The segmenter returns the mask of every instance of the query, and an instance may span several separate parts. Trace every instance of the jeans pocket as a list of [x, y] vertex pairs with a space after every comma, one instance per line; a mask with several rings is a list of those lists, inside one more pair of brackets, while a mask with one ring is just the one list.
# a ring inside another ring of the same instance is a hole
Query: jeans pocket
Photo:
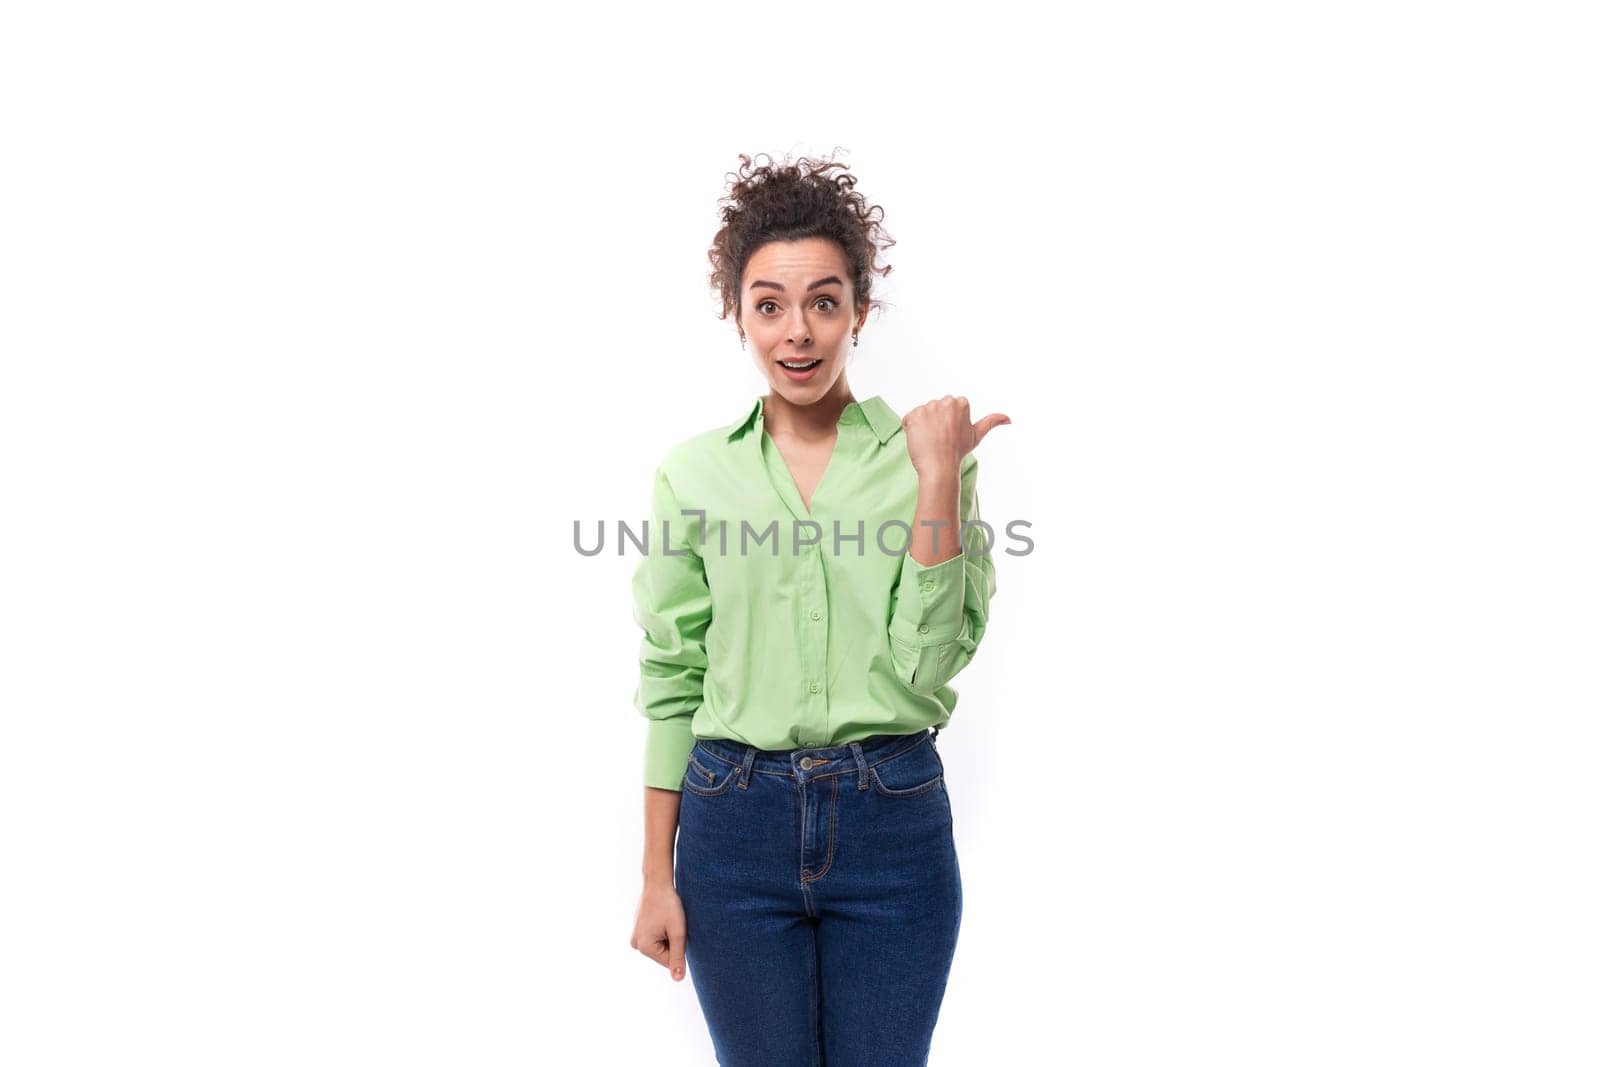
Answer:
[[872, 765], [869, 771], [875, 790], [885, 797], [906, 798], [920, 796], [942, 787], [944, 770], [941, 760], [930, 741], [925, 741], [903, 752]]
[[700, 796], [720, 796], [726, 794], [736, 782], [743, 767], [728, 765], [713, 757], [696, 757], [697, 748], [691, 751], [682, 784], [684, 791]]

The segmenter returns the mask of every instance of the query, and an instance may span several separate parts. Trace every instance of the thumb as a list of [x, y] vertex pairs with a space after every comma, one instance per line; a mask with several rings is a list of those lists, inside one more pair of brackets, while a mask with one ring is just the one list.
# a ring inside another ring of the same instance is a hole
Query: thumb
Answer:
[[986, 416], [974, 425], [975, 440], [974, 444], [980, 443], [986, 434], [997, 425], [1010, 424], [1011, 420], [1007, 415], [997, 413]]
[[669, 968], [673, 980], [681, 980], [685, 973], [685, 948], [686, 932], [684, 927], [680, 925], [676, 926], [668, 925], [668, 936], [670, 945]]

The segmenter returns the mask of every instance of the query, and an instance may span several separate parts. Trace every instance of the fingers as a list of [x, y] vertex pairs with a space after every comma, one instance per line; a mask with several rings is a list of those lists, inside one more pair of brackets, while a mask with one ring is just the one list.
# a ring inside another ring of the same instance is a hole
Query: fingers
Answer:
[[683, 925], [668, 923], [660, 932], [646, 939], [643, 945], [638, 931], [630, 939], [630, 946], [652, 960], [667, 968], [674, 980], [682, 980], [685, 973], [685, 956], [686, 932]]
[[902, 421], [914, 414], [920, 415], [946, 411], [951, 412], [955, 415], [966, 415], [969, 411], [969, 402], [965, 396], [955, 396], [947, 394], [942, 397], [934, 398], [914, 407], [902, 417]]
[[966, 397], [947, 394], [940, 398], [934, 398], [912, 409], [902, 419], [902, 425], [908, 430], [908, 441], [919, 439], [919, 435], [935, 432], [941, 429], [964, 439], [969, 426], [971, 434], [969, 450], [976, 447], [995, 426], [1012, 424], [1010, 417], [1002, 413], [992, 413], [975, 423], [971, 422], [969, 401]]
[[682, 924], [668, 924], [668, 935], [670, 943], [669, 967], [673, 980], [680, 981], [684, 977], [685, 969], [685, 952], [686, 930]]

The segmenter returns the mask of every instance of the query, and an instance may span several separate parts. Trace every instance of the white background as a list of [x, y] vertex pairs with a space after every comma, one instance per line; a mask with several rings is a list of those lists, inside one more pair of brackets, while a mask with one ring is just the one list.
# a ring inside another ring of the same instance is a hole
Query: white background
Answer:
[[640, 882], [643, 743], [626, 556], [579, 557], [571, 524], [644, 517], [652, 469], [669, 443], [740, 416], [763, 386], [705, 284], [717, 200], [740, 152], [840, 153], [900, 243], [849, 375], [857, 397], [882, 394], [898, 412], [947, 391], [1013, 417], [980, 446], [985, 517], [1032, 522], [1033, 554], [1000, 559], [991, 628], [943, 736], [967, 906], [931, 1062], [1086, 1065], [1594, 1064], [1600, 1056], [1597, 835], [1597, 264], [1596, 37], [1575, 4], [1340, 3], [880, 9], [872, 5], [615, 8], [318, 4], [9, 5], [0, 21], [0, 708], [0, 1058], [8, 1064], [710, 1064], [713, 1053], [691, 989], [628, 947]]

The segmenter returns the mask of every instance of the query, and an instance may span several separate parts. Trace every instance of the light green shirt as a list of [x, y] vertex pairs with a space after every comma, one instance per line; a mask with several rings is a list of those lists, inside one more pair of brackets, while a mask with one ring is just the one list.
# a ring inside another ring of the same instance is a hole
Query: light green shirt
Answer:
[[[786, 462], [765, 429], [762, 396], [739, 422], [685, 439], [672, 446], [655, 472], [651, 515], [641, 537], [629, 532], [641, 554], [632, 582], [636, 622], [644, 629], [634, 707], [648, 719], [644, 764], [644, 784], [678, 791], [696, 738], [731, 738], [767, 750], [840, 745], [876, 734], [911, 733], [948, 722], [959, 694], [947, 683], [971, 661], [985, 630], [995, 585], [993, 532], [969, 523], [979, 518], [976, 457], [968, 453], [959, 470], [964, 553], [928, 568], [907, 552], [918, 495], [919, 477], [910, 462], [900, 418], [879, 395], [847, 405], [840, 415], [836, 445], [807, 511]], [[942, 549], [957, 532], [941, 525], [936, 532]]]

